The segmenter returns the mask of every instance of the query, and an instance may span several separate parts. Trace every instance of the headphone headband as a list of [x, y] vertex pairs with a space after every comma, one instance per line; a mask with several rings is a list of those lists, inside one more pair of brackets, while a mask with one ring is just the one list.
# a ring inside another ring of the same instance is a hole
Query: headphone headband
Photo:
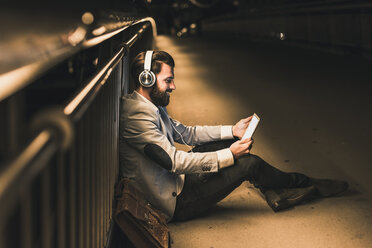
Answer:
[[144, 70], [149, 70], [150, 72], [151, 68], [152, 56], [153, 52], [154, 51], [151, 50], [147, 51], [145, 57]]

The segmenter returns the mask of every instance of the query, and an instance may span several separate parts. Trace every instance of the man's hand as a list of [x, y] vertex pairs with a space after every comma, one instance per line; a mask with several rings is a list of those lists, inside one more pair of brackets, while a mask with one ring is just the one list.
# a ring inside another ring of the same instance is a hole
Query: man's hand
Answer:
[[239, 140], [233, 143], [230, 147], [230, 149], [235, 159], [237, 159], [244, 155], [249, 153], [252, 145], [253, 143], [253, 141], [250, 137], [249, 139], [241, 140]]
[[248, 126], [253, 116], [249, 116], [249, 117], [242, 119], [238, 122], [232, 127], [232, 132], [234, 136], [239, 138], [240, 140], [243, 137], [244, 133]]

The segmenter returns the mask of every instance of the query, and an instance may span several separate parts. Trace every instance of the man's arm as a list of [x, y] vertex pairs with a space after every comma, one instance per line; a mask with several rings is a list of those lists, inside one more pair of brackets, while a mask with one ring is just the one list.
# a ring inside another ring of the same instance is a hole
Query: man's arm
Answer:
[[[176, 120], [170, 119], [171, 120], [173, 127], [177, 130], [173, 132], [173, 137], [176, 142], [183, 144], [183, 140], [187, 145], [198, 145], [209, 142], [213, 141], [222, 140], [233, 139], [234, 137], [232, 131], [232, 125], [206, 126], [186, 126]], [[180, 135], [182, 135], [182, 140], [180, 136]]]
[[253, 116], [249, 116], [249, 117], [242, 119], [233, 126], [229, 125], [211, 126], [186, 126], [176, 120], [170, 119], [174, 128], [177, 130], [174, 135], [174, 140], [179, 143], [183, 143], [179, 135], [182, 135], [183, 141], [188, 145], [199, 145], [208, 142], [219, 140], [231, 139], [235, 137], [241, 139], [251, 120]]
[[[251, 120], [253, 116], [251, 116], [242, 119], [232, 126], [195, 126], [191, 127], [189, 126], [185, 126], [181, 123], [177, 121], [170, 118], [170, 119], [177, 131], [174, 138], [176, 142], [183, 143], [182, 140], [188, 145], [195, 145], [217, 140], [232, 139], [233, 137], [237, 137], [241, 139]], [[218, 157], [221, 162], [220, 163], [219, 168], [222, 168], [233, 165], [232, 158], [237, 159], [240, 157], [249, 153], [253, 143], [253, 139], [247, 139], [245, 140], [239, 140], [234, 143], [230, 146], [229, 150], [222, 150], [218, 153]], [[183, 135], [181, 139], [179, 134]]]
[[[160, 124], [156, 115], [150, 111], [142, 110], [133, 113], [124, 119], [124, 127], [121, 136], [132, 146], [139, 150], [143, 154], [165, 168], [173, 172], [180, 174], [197, 173], [216, 172], [219, 168], [219, 164], [224, 164], [233, 165], [233, 157], [225, 157], [219, 158], [219, 155], [227, 151], [226, 149], [217, 152], [197, 153], [190, 153], [179, 151], [172, 145], [164, 134], [160, 130]], [[228, 160], [230, 161], [224, 161], [223, 159]]]

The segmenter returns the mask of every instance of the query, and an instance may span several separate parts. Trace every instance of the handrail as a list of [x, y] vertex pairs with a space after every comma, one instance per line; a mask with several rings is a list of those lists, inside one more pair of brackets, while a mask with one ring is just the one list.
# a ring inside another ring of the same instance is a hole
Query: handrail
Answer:
[[[44, 130], [40, 131], [37, 135], [20, 154], [17, 158], [7, 164], [0, 175], [0, 205], [3, 205], [6, 196], [8, 196], [13, 186], [20, 188], [21, 183], [15, 185], [15, 182], [22, 182], [21, 178], [28, 172], [32, 171], [35, 172], [41, 169], [43, 165], [36, 163], [34, 163], [31, 169], [29, 166], [33, 161], [42, 159], [47, 160], [62, 146], [62, 142], [57, 142], [56, 136], [46, 127]], [[106, 64], [99, 72], [95, 74], [91, 80], [86, 85], [65, 107], [63, 110], [65, 117], [70, 117], [66, 119], [74, 121], [79, 119], [80, 117], [89, 106], [114, 69], [126, 53], [126, 46], [130, 47], [150, 25], [145, 24], [131, 39], [120, 47], [118, 52]], [[30, 172], [27, 176], [29, 181], [35, 174]], [[58, 123], [54, 123], [56, 128], [60, 130]], [[50, 142], [54, 144], [52, 147], [47, 147]], [[48, 153], [44, 155], [43, 151], [48, 151]], [[143, 21], [149, 21], [147, 18]], [[65, 136], [64, 132], [61, 133]]]
[[141, 29], [139, 29], [137, 33], [129, 40], [124, 44], [130, 48], [131, 46], [132, 48], [132, 46], [142, 35], [146, 29], [147, 27], [148, 29], [148, 25], [144, 25]]
[[[156, 36], [156, 27], [154, 19], [148, 17], [137, 20], [120, 22], [119, 27], [115, 27], [116, 29], [112, 31], [110, 28], [110, 23], [101, 24], [90, 32], [89, 26], [85, 25], [79, 24], [75, 30], [67, 35], [63, 33], [58, 35], [58, 37], [62, 37], [65, 42], [60, 43], [56, 49], [52, 51], [47, 51], [44, 53], [48, 54], [47, 58], [42, 60], [30, 63], [18, 68], [0, 75], [0, 102], [26, 86], [46, 71], [59, 63], [65, 59], [75, 54], [81, 50], [98, 44], [121, 32], [127, 28], [134, 25], [146, 22], [150, 22], [152, 26], [154, 36]], [[98, 32], [96, 31], [101, 29], [102, 31]]]
[[[128, 28], [128, 26], [126, 26], [107, 33], [102, 33], [102, 35], [87, 40], [83, 43], [84, 47], [90, 47], [95, 45], [119, 33]], [[153, 35], [155, 37], [157, 36], [157, 32], [155, 20], [154, 19], [150, 17], [146, 17], [133, 22], [131, 25], [135, 25], [141, 23], [148, 22], [150, 23], [152, 27]], [[107, 30], [104, 25], [102, 25], [92, 31], [93, 35], [95, 33], [105, 32]]]
[[[123, 46], [106, 65], [94, 76], [90, 82], [88, 82], [86, 86], [78, 93], [76, 97], [71, 100], [64, 109], [64, 114], [68, 116], [73, 116], [75, 119], [82, 115], [83, 111], [88, 107], [90, 102], [94, 99], [95, 95], [99, 92], [100, 88], [104, 85], [109, 76], [111, 75], [112, 71], [116, 66], [125, 54], [125, 50]], [[86, 105], [82, 106], [85, 101]], [[80, 110], [79, 115], [78, 110]]]

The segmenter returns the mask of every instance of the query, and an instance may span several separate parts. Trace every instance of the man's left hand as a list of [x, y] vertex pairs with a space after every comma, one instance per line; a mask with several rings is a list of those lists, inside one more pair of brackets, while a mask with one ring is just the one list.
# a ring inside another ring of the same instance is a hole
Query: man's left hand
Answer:
[[243, 137], [244, 133], [248, 126], [253, 116], [249, 116], [249, 117], [242, 119], [238, 122], [232, 127], [233, 136], [238, 137], [240, 140]]

